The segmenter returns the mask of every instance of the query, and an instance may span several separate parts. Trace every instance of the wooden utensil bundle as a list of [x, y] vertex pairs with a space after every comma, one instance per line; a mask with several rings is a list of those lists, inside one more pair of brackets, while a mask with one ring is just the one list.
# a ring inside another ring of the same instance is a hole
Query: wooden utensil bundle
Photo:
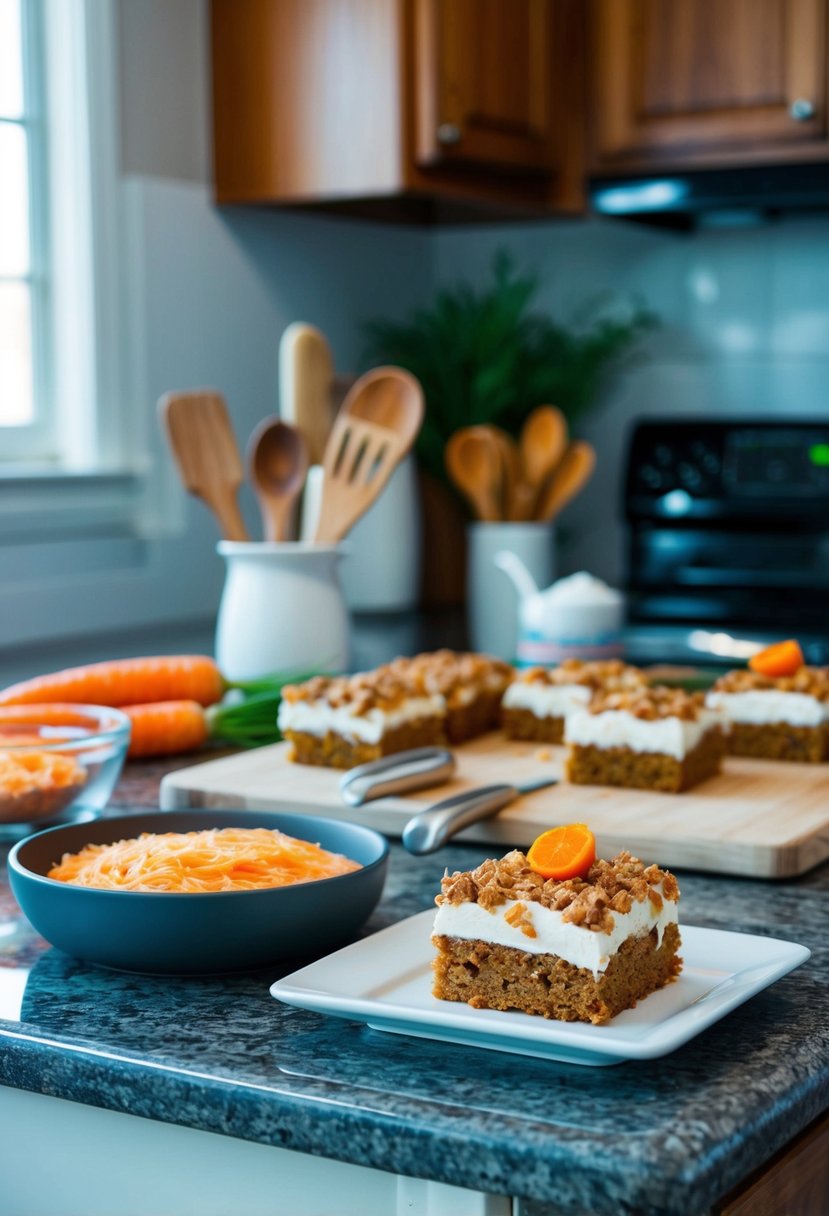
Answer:
[[482, 521], [552, 521], [586, 484], [595, 468], [595, 450], [584, 440], [568, 442], [567, 423], [561, 411], [552, 406], [539, 406], [526, 419], [518, 442], [497, 426], [482, 425], [459, 429], [448, 441], [445, 456], [447, 472], [456, 487], [470, 504], [476, 517]]
[[[396, 367], [381, 367], [357, 379], [347, 391], [332, 426], [325, 429], [317, 411], [307, 437], [303, 428], [274, 417], [264, 419], [252, 434], [248, 449], [248, 470], [262, 513], [266, 541], [288, 540], [293, 507], [304, 486], [309, 464], [309, 450], [319, 453], [325, 471], [319, 517], [313, 542], [333, 544], [341, 540], [377, 499], [395, 468], [411, 449], [423, 421], [424, 401], [418, 380]], [[223, 540], [246, 541], [250, 539], [236, 499], [243, 477], [242, 463], [225, 401], [218, 392], [169, 393], [159, 401], [159, 413], [186, 489], [204, 500], [218, 520]], [[328, 381], [315, 370], [300, 393], [305, 412], [313, 415], [312, 399], [326, 383], [329, 396], [344, 390], [331, 371]], [[308, 364], [308, 335], [303, 333], [303, 364]]]

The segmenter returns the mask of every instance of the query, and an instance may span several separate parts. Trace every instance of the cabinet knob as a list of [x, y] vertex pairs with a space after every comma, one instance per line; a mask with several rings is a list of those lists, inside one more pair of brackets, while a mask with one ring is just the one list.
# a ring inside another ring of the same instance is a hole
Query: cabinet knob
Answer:
[[814, 117], [815, 111], [814, 105], [810, 100], [803, 98], [798, 98], [791, 103], [789, 112], [791, 118], [795, 121], [800, 122], [807, 121]]
[[436, 134], [438, 143], [445, 146], [452, 145], [459, 143], [461, 139], [461, 132], [458, 126], [452, 123], [442, 123], [438, 126]]

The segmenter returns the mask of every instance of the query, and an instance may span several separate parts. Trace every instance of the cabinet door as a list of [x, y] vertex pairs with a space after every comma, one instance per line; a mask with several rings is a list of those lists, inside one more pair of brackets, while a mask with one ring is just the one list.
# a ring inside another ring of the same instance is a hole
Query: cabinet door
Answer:
[[414, 0], [414, 105], [416, 124], [415, 157], [418, 167], [464, 164], [546, 174], [551, 174], [552, 113], [551, 0]]
[[826, 0], [593, 0], [591, 41], [594, 112], [595, 166], [604, 169], [664, 163], [710, 163], [740, 153], [772, 155], [826, 138]]

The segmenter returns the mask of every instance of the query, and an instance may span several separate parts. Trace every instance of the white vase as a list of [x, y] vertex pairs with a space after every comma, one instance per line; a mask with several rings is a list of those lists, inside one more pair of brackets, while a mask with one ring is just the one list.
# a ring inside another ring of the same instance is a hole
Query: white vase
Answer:
[[349, 668], [349, 616], [337, 570], [343, 554], [338, 546], [285, 543], [220, 541], [216, 549], [228, 565], [218, 613], [216, 631], [216, 661], [225, 678], [232, 681], [252, 680], [279, 673], [342, 672]]
[[555, 577], [555, 527], [545, 522], [499, 522], [475, 523], [468, 526], [468, 568], [467, 607], [470, 638], [473, 649], [514, 663], [517, 654], [519, 613], [519, 594], [511, 579], [494, 561], [496, 554], [503, 551], [513, 552], [520, 558], [533, 580], [541, 587], [547, 587]]

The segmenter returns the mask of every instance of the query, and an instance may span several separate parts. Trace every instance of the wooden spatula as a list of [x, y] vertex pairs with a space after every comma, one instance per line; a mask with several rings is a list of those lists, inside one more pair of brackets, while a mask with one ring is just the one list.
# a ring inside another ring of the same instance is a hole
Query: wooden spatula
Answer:
[[213, 512], [219, 523], [222, 537], [227, 540], [246, 541], [249, 537], [238, 506], [237, 493], [243, 479], [243, 466], [224, 397], [216, 391], [199, 391], [167, 394], [160, 399], [158, 405], [159, 418], [166, 433], [184, 486], [192, 494], [201, 498]]
[[569, 445], [552, 479], [542, 492], [535, 517], [540, 520], [552, 521], [559, 513], [586, 484], [593, 472], [596, 458], [594, 447], [585, 441], [577, 440]]
[[314, 540], [323, 544], [340, 541], [377, 498], [394, 470], [411, 448], [422, 424], [424, 409], [422, 389], [416, 378], [397, 367], [380, 367], [360, 377], [349, 391], [337, 416], [326, 446], [323, 463], [324, 476], [320, 514]]

